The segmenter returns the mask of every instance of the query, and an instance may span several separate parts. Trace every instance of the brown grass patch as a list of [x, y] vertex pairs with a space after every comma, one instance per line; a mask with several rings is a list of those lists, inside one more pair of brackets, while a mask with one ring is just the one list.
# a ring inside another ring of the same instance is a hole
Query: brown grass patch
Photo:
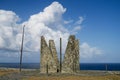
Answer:
[[10, 69], [11, 70], [3, 69], [4, 70], [0, 69], [0, 76], [6, 75], [11, 73], [18, 72], [20, 72], [18, 70], [14, 70]]
[[33, 76], [22, 79], [25, 80], [120, 80], [120, 76], [116, 75], [109, 75], [105, 76], [57, 76], [59, 77], [55, 76], [42, 76], [40, 77], [36, 76], [38, 77]]
[[[89, 71], [85, 71], [87, 72], [83, 71], [83, 73], [81, 70], [81, 74], [86, 74], [84, 75], [63, 75], [65, 74], [58, 75], [60, 74], [56, 75], [51, 75], [47, 76], [49, 75], [44, 75], [40, 74], [39, 70], [37, 71], [29, 71], [23, 70], [21, 74], [19, 71], [19, 69], [0, 69], [0, 78], [1, 76], [0, 80], [10, 80], [8, 79], [15, 80], [20, 80], [18, 79], [23, 80], [120, 80], [120, 74], [111, 74], [99, 75], [101, 73], [94, 71], [95, 72]], [[104, 74], [102, 71], [101, 74], [103, 73]], [[94, 75], [97, 74], [98, 74], [98, 75]]]

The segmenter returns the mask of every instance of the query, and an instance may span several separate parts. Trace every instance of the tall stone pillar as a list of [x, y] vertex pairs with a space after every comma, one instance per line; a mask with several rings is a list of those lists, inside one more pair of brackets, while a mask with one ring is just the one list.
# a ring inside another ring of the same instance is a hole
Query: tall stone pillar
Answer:
[[54, 70], [56, 70], [56, 72], [59, 72], [59, 63], [58, 59], [57, 52], [55, 45], [54, 40], [49, 40], [49, 47], [52, 54], [53, 60], [54, 58], [55, 65], [53, 67]]
[[75, 44], [74, 55], [74, 59], [73, 57], [74, 61], [74, 72], [76, 72], [80, 70], [80, 66], [79, 57], [80, 59], [79, 54], [79, 40], [75, 40]]
[[59, 63], [57, 55], [57, 53], [54, 42], [55, 41], [51, 40], [49, 42], [49, 47], [47, 44], [44, 37], [42, 35], [41, 37], [41, 50], [40, 55], [41, 53], [41, 57], [40, 60], [41, 58], [40, 63], [40, 69], [41, 73], [54, 73], [58, 72], [59, 68]]
[[41, 56], [40, 60], [41, 58], [40, 63], [40, 69], [41, 73], [53, 73], [57, 71], [55, 70], [54, 69], [55, 62], [53, 57], [52, 56], [51, 50], [49, 48], [46, 42], [44, 37], [42, 35], [41, 38], [41, 54], [40, 52]]
[[79, 41], [75, 39], [75, 36], [74, 35], [70, 35], [69, 39], [65, 53], [65, 54], [62, 66], [62, 73], [68, 73], [77, 72], [75, 71], [79, 70]]

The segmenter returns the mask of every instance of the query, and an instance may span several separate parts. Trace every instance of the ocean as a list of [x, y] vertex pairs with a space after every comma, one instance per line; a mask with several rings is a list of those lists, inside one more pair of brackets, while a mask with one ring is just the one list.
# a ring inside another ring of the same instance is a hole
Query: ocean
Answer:
[[[106, 70], [106, 69], [110, 71], [120, 71], [120, 63], [81, 63], [80, 66], [80, 70]], [[39, 69], [40, 68], [40, 64], [38, 63], [23, 63], [22, 66], [22, 68], [27, 69]], [[19, 63], [0, 63], [0, 68], [4, 68], [2, 67], [7, 68], [19, 68]]]

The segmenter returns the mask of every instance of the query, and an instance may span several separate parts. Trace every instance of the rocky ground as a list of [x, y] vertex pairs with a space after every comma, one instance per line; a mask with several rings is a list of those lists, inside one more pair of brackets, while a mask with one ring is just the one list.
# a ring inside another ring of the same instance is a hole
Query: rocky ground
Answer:
[[8, 68], [10, 69], [5, 68], [1, 68], [0, 71], [0, 80], [120, 80], [120, 71], [79, 71], [78, 73], [64, 74], [59, 74], [61, 73], [55, 74], [47, 74], [49, 75], [44, 74], [40, 74], [40, 71], [39, 70], [31, 69], [25, 69], [21, 71], [23, 72], [19, 72], [19, 70], [17, 69], [12, 69]]

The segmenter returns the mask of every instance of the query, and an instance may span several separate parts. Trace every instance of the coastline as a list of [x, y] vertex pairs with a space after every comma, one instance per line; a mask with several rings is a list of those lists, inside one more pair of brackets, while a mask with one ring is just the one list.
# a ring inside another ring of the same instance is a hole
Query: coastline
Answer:
[[[109, 71], [103, 70], [79, 70], [79, 72], [78, 70], [76, 74], [80, 74], [81, 72], [84, 73], [96, 73], [94, 72], [99, 73], [101, 72], [102, 73], [115, 74], [120, 74], [120, 71], [116, 71], [112, 70], [112, 71], [107, 70]], [[19, 68], [12, 68], [0, 67], [0, 71], [5, 71], [9, 70], [18, 71], [19, 73]], [[40, 69], [30, 69], [22, 68], [23, 73], [25, 71], [39, 71], [40, 73]], [[75, 73], [70, 73], [73, 74]]]

